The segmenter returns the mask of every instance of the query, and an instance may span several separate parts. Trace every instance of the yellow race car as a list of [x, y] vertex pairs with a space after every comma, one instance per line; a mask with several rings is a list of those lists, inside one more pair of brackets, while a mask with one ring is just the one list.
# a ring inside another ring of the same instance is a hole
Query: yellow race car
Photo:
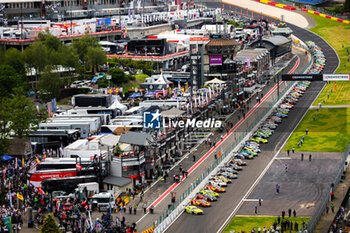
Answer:
[[219, 197], [219, 193], [213, 191], [208, 189], [203, 189], [205, 190], [201, 190], [200, 193], [203, 194], [207, 194], [211, 195], [215, 197]]
[[197, 207], [195, 206], [186, 206], [184, 210], [186, 210], [184, 211], [190, 214], [198, 215], [202, 215], [203, 213], [203, 211]]

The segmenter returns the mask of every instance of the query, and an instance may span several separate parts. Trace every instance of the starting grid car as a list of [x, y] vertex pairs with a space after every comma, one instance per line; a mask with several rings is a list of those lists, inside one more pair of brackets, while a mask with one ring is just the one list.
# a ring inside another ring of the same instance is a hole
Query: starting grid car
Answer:
[[245, 142], [240, 151], [234, 155], [234, 158], [219, 169], [219, 171], [215, 176], [211, 177], [208, 183], [190, 202], [183, 210], [187, 213], [195, 215], [201, 215], [205, 212], [196, 206], [205, 207], [211, 207], [211, 202], [218, 201], [220, 194], [226, 192], [225, 187], [227, 187], [229, 183], [232, 183], [232, 179], [238, 179], [238, 171], [243, 170], [242, 166], [246, 166], [248, 164], [242, 160], [247, 159], [253, 159], [261, 152], [260, 143], [268, 143], [268, 139], [277, 127], [282, 121], [282, 119], [287, 117], [290, 110], [296, 104], [311, 82], [307, 81], [298, 82], [298, 83], [277, 108], [274, 109], [272, 115], [262, 122], [261, 125], [249, 140]]

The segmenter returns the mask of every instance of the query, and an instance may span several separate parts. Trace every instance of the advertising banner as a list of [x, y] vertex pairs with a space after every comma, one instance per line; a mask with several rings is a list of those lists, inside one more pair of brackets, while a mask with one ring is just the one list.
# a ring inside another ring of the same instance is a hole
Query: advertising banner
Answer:
[[282, 81], [323, 81], [323, 75], [321, 74], [282, 74]]
[[323, 81], [350, 81], [350, 75], [348, 74], [324, 74], [323, 77]]
[[209, 60], [209, 64], [212, 65], [222, 65], [222, 56], [210, 56]]

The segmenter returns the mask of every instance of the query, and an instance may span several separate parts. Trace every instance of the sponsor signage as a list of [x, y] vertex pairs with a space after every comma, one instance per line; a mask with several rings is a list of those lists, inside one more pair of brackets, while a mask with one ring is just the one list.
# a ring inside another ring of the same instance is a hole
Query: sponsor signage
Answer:
[[323, 81], [323, 75], [321, 74], [282, 74], [282, 81]]
[[282, 74], [282, 81], [350, 81], [350, 75], [348, 74], [304, 74]]
[[350, 75], [348, 74], [324, 74], [323, 77], [323, 81], [350, 81]]
[[209, 59], [209, 64], [212, 65], [222, 65], [222, 56], [210, 56]]

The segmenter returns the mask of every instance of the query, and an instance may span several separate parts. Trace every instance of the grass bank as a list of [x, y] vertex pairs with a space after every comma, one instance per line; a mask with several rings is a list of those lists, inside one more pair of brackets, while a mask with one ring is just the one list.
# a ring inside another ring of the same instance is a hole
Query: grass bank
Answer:
[[[267, 230], [271, 228], [269, 227], [273, 225], [276, 220], [277, 223], [277, 217], [275, 216], [235, 216], [230, 223], [226, 228], [223, 233], [230, 233], [231, 231], [240, 232], [244, 231], [247, 232], [251, 232], [251, 231], [254, 227], [256, 231], [257, 233], [257, 231], [260, 226], [261, 230], [261, 232], [265, 226]], [[299, 230], [302, 225], [303, 222], [308, 222], [309, 218], [310, 217], [290, 217], [292, 218], [288, 218], [287, 217], [288, 221], [293, 221], [293, 223], [297, 222], [299, 227]], [[289, 230], [286, 232], [296, 232], [294, 229], [294, 223], [293, 226], [293, 230]]]
[[[347, 148], [350, 137], [349, 133], [350, 127], [350, 123], [349, 108], [323, 108], [319, 110], [315, 109], [310, 109], [287, 142], [286, 146], [284, 147], [284, 151], [293, 149], [294, 147], [296, 151], [325, 152], [343, 152]], [[304, 135], [304, 141], [302, 147], [300, 141]], [[308, 129], [308, 133], [306, 136], [306, 129]], [[315, 116], [315, 120], [313, 120], [313, 116]], [[299, 149], [298, 146], [298, 141], [299, 143]]]
[[350, 73], [350, 62], [348, 62], [348, 56], [347, 49], [350, 53], [350, 24], [346, 24], [338, 22], [325, 18], [312, 14], [308, 14], [314, 19], [317, 24], [318, 25], [314, 27], [309, 30], [319, 35], [327, 41], [337, 52], [341, 62], [339, 67], [335, 73]]

